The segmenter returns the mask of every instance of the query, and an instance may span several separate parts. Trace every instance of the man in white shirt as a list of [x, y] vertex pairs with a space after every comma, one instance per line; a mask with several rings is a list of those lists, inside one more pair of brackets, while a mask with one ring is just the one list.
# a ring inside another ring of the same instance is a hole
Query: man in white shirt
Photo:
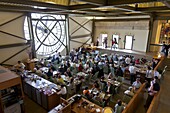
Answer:
[[134, 81], [132, 85], [135, 91], [136, 88], [137, 89], [139, 89], [141, 85], [140, 79], [138, 77], [135, 82]]
[[161, 77], [160, 73], [156, 70], [154, 70], [154, 77], [157, 76], [159, 80]]
[[125, 61], [127, 66], [128, 65], [129, 65], [131, 61], [132, 60], [128, 57], [126, 57]]
[[62, 98], [66, 99], [67, 94], [67, 90], [65, 86], [63, 85], [61, 85], [61, 90], [58, 92], [57, 93], [59, 96], [60, 94]]
[[145, 78], [147, 82], [146, 88], [150, 87], [150, 83], [153, 77], [153, 69], [152, 71], [150, 66], [148, 66], [148, 69], [147, 69]]
[[136, 65], [134, 63], [130, 66], [129, 67], [130, 76], [131, 84], [133, 84], [134, 80], [135, 82], [137, 68], [133, 65]]
[[114, 89], [113, 84], [112, 86], [110, 82], [109, 81], [105, 87], [105, 89], [104, 89], [107, 94], [114, 94]]

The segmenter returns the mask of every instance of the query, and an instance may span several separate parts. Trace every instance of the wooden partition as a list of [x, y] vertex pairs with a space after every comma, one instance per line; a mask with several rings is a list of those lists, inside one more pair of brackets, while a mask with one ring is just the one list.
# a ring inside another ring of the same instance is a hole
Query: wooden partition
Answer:
[[61, 98], [60, 99], [60, 103], [64, 103], [66, 106], [61, 110], [62, 112], [60, 113], [71, 113], [71, 104], [68, 103], [65, 99]]
[[[159, 102], [160, 98], [161, 88], [159, 92], [158, 93], [158, 94], [155, 95], [147, 111], [147, 113], [155, 113], [158, 107]], [[162, 57], [160, 61], [157, 66], [156, 66], [154, 70], [157, 70], [160, 66], [161, 68], [164, 60], [164, 57]]]
[[[122, 113], [134, 113], [136, 112], [136, 108], [137, 108], [139, 104], [138, 103], [143, 100], [143, 96], [145, 87], [145, 83], [143, 83], [143, 84], [137, 92], [130, 101], [125, 109]], [[159, 91], [159, 92], [154, 98], [147, 112], [148, 113], [155, 113], [155, 109], [156, 111], [159, 103], [160, 93], [162, 91]], [[164, 59], [164, 57], [161, 57], [159, 62], [155, 68], [154, 70], [156, 70], [162, 66]]]
[[156, 113], [159, 103], [160, 96], [161, 90], [160, 90], [157, 95], [155, 95], [150, 105], [148, 111], [147, 109], [147, 113]]
[[[159, 62], [155, 68], [153, 69], [156, 70], [161, 67], [162, 67], [164, 59], [164, 57], [161, 57]], [[155, 57], [155, 59], [156, 59], [156, 58]]]
[[[63, 104], [66, 105], [64, 107], [60, 109], [58, 108], [54, 108], [50, 111], [47, 113], [71, 113], [71, 104], [66, 101], [65, 99], [61, 98], [60, 99], [60, 107], [62, 103]], [[56, 105], [56, 107], [57, 107], [57, 106]]]
[[130, 101], [122, 113], [135, 113], [135, 111], [137, 108], [139, 104], [137, 104], [141, 102], [139, 101], [142, 101], [144, 93], [145, 85], [145, 83], [143, 83], [141, 87], [140, 87], [136, 93]]

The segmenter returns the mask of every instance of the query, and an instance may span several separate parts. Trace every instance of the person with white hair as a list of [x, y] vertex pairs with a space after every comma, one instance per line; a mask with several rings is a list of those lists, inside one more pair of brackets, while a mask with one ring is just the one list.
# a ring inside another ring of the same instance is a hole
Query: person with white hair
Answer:
[[134, 90], [139, 89], [141, 85], [140, 79], [138, 77], [135, 82], [134, 81], [132, 85], [134, 89]]

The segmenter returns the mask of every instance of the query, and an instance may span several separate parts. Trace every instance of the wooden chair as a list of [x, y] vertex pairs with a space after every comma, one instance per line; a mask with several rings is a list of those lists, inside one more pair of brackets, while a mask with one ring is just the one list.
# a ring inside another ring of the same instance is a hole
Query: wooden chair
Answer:
[[103, 92], [104, 91], [105, 85], [104, 83], [100, 82], [99, 81], [100, 88]]
[[92, 76], [91, 81], [92, 82], [96, 81], [98, 77], [99, 72], [96, 72], [94, 76]]
[[109, 72], [109, 67], [108, 66], [104, 66], [103, 69], [104, 74], [108, 74]]
[[129, 103], [132, 98], [132, 97], [129, 96], [125, 94], [123, 97], [122, 101], [126, 103], [127, 105]]
[[124, 78], [130, 80], [130, 71], [127, 69], [125, 69], [124, 76]]
[[119, 76], [117, 77], [117, 81], [122, 83], [124, 78]]
[[70, 86], [66, 86], [67, 91], [67, 95], [68, 97], [73, 95], [74, 93], [75, 95], [76, 90], [75, 92], [75, 88], [73, 88]]

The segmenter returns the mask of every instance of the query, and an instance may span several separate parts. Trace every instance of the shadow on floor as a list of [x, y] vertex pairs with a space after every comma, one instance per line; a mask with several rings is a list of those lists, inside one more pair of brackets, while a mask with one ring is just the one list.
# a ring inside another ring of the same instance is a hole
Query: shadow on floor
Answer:
[[47, 113], [47, 111], [39, 105], [30, 99], [25, 95], [24, 102], [25, 109], [25, 113]]

